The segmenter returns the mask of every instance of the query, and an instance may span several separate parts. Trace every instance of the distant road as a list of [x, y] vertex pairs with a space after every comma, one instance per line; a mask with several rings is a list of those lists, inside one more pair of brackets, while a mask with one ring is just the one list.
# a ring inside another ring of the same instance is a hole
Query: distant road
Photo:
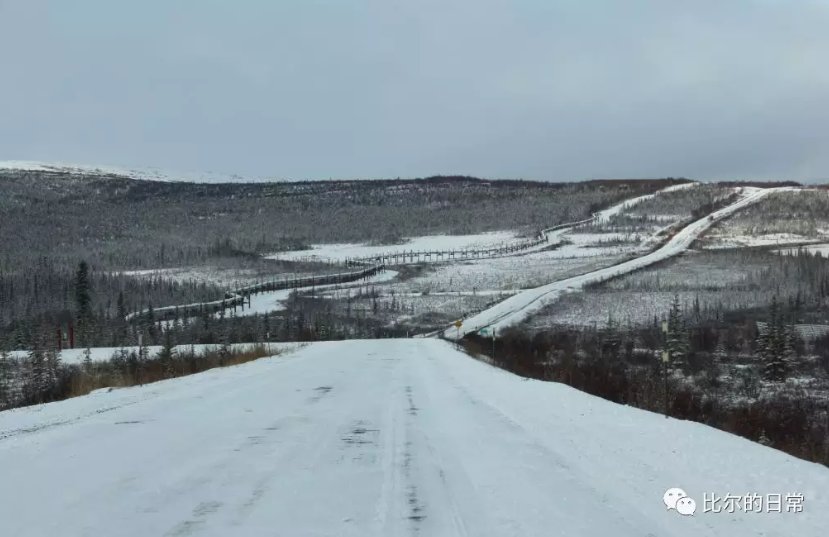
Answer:
[[683, 252], [708, 229], [717, 222], [758, 201], [770, 193], [794, 189], [790, 187], [764, 188], [741, 188], [742, 197], [734, 203], [690, 224], [682, 229], [660, 248], [642, 256], [616, 265], [521, 292], [479, 313], [464, 320], [460, 330], [451, 327], [444, 330], [445, 337], [456, 338], [486, 328], [496, 331], [520, 323], [545, 306], [557, 300], [564, 293], [582, 289], [586, 284], [599, 282], [640, 269]]

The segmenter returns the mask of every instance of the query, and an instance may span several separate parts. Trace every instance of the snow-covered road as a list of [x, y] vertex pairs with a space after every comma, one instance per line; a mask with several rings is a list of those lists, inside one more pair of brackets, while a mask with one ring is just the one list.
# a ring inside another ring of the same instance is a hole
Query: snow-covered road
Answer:
[[[724, 536], [748, 535], [817, 537], [829, 526], [829, 470], [711, 428], [609, 403], [558, 384], [525, 380], [457, 353], [447, 341], [413, 339], [316, 343], [288, 355], [147, 386], [96, 394], [59, 403], [0, 413], [0, 535], [20, 537], [131, 536], [455, 536]], [[703, 493], [802, 493], [803, 513], [748, 514], [702, 513]], [[668, 487], [681, 487], [699, 503], [696, 515], [684, 517], [662, 505], [662, 495]]]
[[555, 302], [563, 293], [580, 290], [587, 284], [599, 282], [640, 269], [682, 253], [709, 228], [718, 221], [758, 201], [768, 194], [783, 190], [791, 190], [790, 186], [764, 189], [756, 188], [744, 188], [740, 199], [732, 204], [714, 212], [708, 216], [693, 222], [678, 232], [664, 245], [655, 251], [634, 259], [612, 266], [521, 292], [463, 321], [463, 325], [459, 330], [453, 327], [444, 330], [444, 337], [455, 338], [486, 328], [497, 331], [521, 322], [550, 303]]

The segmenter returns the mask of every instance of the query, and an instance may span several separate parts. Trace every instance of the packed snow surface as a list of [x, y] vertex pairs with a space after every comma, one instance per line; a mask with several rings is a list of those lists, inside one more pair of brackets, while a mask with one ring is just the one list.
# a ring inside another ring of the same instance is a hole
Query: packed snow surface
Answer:
[[[0, 520], [3, 535], [19, 537], [68, 536], [360, 536], [615, 536], [820, 536], [829, 525], [829, 469], [714, 429], [607, 402], [559, 384], [525, 380], [461, 354], [444, 341], [406, 339], [315, 343], [291, 354], [141, 387], [104, 391], [67, 401], [0, 413]], [[803, 494], [803, 513], [703, 513], [704, 494]], [[697, 514], [685, 517], [663, 505], [663, 493], [677, 486], [697, 501]]]

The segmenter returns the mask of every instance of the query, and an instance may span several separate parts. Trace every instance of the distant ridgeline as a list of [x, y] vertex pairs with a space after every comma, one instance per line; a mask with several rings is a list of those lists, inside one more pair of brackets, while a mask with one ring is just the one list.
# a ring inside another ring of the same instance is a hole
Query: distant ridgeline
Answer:
[[3, 194], [0, 198], [0, 217], [4, 223], [0, 235], [0, 268], [22, 268], [44, 256], [73, 266], [82, 258], [98, 268], [116, 270], [174, 267], [200, 263], [218, 256], [255, 256], [317, 243], [347, 242], [362, 243], [393, 243], [395, 238], [442, 234], [472, 234], [510, 229], [533, 238], [541, 229], [586, 218], [594, 212], [630, 197], [650, 193], [684, 179], [642, 180], [599, 180], [575, 183], [493, 180], [456, 176], [410, 179], [218, 184], [150, 181], [112, 175], [0, 170]]

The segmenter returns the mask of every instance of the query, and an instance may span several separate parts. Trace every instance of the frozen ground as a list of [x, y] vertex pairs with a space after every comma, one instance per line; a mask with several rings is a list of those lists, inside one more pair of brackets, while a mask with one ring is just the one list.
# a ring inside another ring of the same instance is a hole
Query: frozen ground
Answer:
[[393, 286], [365, 288], [362, 296], [342, 290], [315, 295], [318, 299], [334, 299], [329, 306], [340, 316], [351, 317], [361, 314], [388, 327], [408, 328], [413, 334], [425, 328], [432, 329], [437, 326], [445, 325], [457, 319], [486, 308], [511, 295], [514, 291], [474, 291], [422, 293], [412, 292], [397, 292]]
[[[522, 326], [530, 332], [546, 331], [555, 326], [606, 328], [611, 321], [615, 326], [623, 328], [646, 325], [654, 322], [655, 317], [662, 319], [669, 310], [675, 295], [679, 297], [681, 303], [685, 308], [697, 298], [707, 306], [718, 297], [718, 293], [702, 291], [681, 292], [667, 291], [636, 291], [620, 292], [592, 291], [582, 293], [571, 293], [563, 295], [559, 301], [529, 318]], [[722, 302], [725, 306], [731, 304]]]
[[313, 245], [312, 249], [281, 252], [267, 256], [267, 258], [294, 261], [343, 261], [350, 259], [379, 255], [386, 253], [417, 251], [440, 251], [488, 248], [519, 240], [513, 232], [507, 231], [494, 232], [469, 235], [439, 235], [415, 237], [407, 239], [405, 243], [397, 245], [337, 244], [321, 244]]
[[623, 257], [614, 255], [586, 256], [563, 258], [555, 250], [528, 254], [523, 256], [505, 257], [449, 264], [435, 265], [433, 270], [406, 281], [396, 287], [415, 292], [510, 291], [543, 285], [552, 281], [597, 269], [621, 261]]
[[[140, 387], [101, 392], [61, 402], [0, 413], [0, 513], [3, 535], [19, 537], [68, 536], [142, 537], [147, 536], [412, 536], [669, 536], [678, 537], [763, 535], [767, 537], [822, 536], [829, 522], [829, 469], [700, 424], [682, 421], [604, 401], [560, 384], [523, 379], [469, 358], [442, 341], [410, 339], [314, 343], [292, 354]], [[802, 513], [704, 512], [704, 495], [803, 494]], [[694, 516], [683, 516], [662, 504], [665, 491], [680, 486], [698, 504]]]

